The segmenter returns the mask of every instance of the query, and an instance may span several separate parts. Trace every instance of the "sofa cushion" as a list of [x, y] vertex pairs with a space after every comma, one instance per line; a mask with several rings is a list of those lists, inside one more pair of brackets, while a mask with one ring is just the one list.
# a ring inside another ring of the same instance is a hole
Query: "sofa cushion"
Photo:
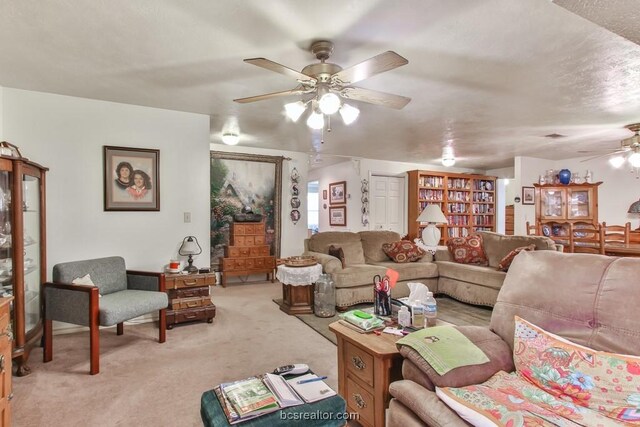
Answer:
[[115, 256], [102, 258], [62, 263], [54, 265], [53, 270], [53, 282], [70, 283], [76, 278], [90, 274], [93, 282], [99, 289], [99, 293], [103, 295], [123, 290], [127, 288], [127, 278], [124, 258]]
[[375, 275], [384, 275], [386, 271], [386, 267], [364, 264], [357, 265], [349, 265], [340, 271], [332, 273], [332, 277], [334, 281], [336, 288], [359, 287], [369, 283], [371, 286], [371, 294], [373, 299], [373, 279]]
[[[342, 250], [344, 254], [344, 262], [345, 266], [357, 265], [361, 264], [365, 264], [364, 255], [362, 250], [362, 246], [360, 242], [343, 242], [339, 243], [334, 243], [328, 246], [330, 247], [333, 246]], [[328, 247], [326, 252], [328, 253]]]
[[339, 246], [343, 243], [356, 242], [360, 243], [361, 239], [359, 234], [350, 232], [335, 232], [331, 231], [329, 232], [323, 232], [312, 235], [308, 240], [308, 250], [310, 251], [328, 254], [328, 247], [333, 244]]
[[346, 267], [345, 257], [344, 252], [342, 248], [338, 246], [330, 245], [328, 249], [328, 255], [334, 256], [340, 260], [343, 269]]
[[638, 278], [640, 274], [640, 258], [619, 258], [599, 255], [566, 253], [545, 251], [523, 251], [514, 260], [500, 292], [491, 317], [491, 328], [513, 347], [514, 325], [513, 318], [517, 315], [549, 331], [578, 344], [599, 350], [627, 354], [640, 355], [640, 329], [638, 325], [638, 307], [640, 300], [638, 289]]
[[388, 259], [382, 248], [383, 244], [401, 240], [400, 239], [400, 235], [396, 232], [385, 230], [376, 230], [372, 231], [362, 231], [358, 233], [361, 239], [365, 258], [365, 262], [369, 263], [374, 262], [387, 261]]
[[105, 295], [100, 299], [99, 308], [99, 322], [101, 326], [110, 326], [149, 313], [153, 311], [167, 308], [168, 304], [168, 295], [164, 292], [158, 292], [135, 290], [123, 290]]
[[468, 264], [462, 264], [446, 261], [437, 261], [439, 276], [453, 279], [499, 290], [501, 288], [507, 273], [488, 267]]
[[487, 259], [483, 247], [483, 238], [479, 235], [475, 234], [471, 236], [450, 238], [447, 242], [447, 246], [455, 262], [465, 264], [470, 264], [487, 265]]
[[535, 250], [535, 244], [531, 244], [531, 245], [520, 247], [513, 250], [508, 253], [499, 263], [497, 269], [501, 271], [507, 272], [514, 258], [522, 251], [530, 251]]
[[397, 263], [404, 263], [415, 262], [421, 259], [425, 254], [427, 253], [412, 242], [400, 240], [390, 243], [382, 243], [382, 249], [387, 256], [393, 261]]
[[640, 413], [637, 409], [640, 403], [640, 357], [629, 356], [599, 351], [575, 344], [561, 337], [548, 332], [516, 316], [514, 344], [518, 351], [514, 352], [515, 369], [523, 378], [549, 393], [560, 396], [565, 400], [572, 400], [579, 405], [593, 409], [618, 421], [631, 421], [640, 422]]
[[398, 281], [403, 281], [438, 277], [438, 268], [436, 264], [432, 262], [416, 262], [399, 264], [392, 261], [387, 261], [383, 262], [376, 262], [375, 265], [395, 270], [399, 273]]
[[484, 250], [489, 262], [489, 266], [497, 268], [500, 262], [510, 251], [520, 247], [527, 246], [531, 244], [535, 244], [537, 250], [556, 250], [555, 243], [551, 238], [543, 236], [521, 236], [505, 235], [497, 233], [484, 231], [477, 232], [483, 239], [483, 244]]

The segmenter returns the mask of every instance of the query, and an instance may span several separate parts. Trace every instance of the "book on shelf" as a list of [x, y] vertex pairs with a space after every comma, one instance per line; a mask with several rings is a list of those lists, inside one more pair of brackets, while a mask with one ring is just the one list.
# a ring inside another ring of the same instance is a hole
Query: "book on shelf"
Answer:
[[317, 375], [309, 373], [292, 379], [286, 380], [289, 384], [302, 399], [307, 403], [311, 403], [336, 395], [336, 392], [327, 385], [322, 379], [318, 379]]

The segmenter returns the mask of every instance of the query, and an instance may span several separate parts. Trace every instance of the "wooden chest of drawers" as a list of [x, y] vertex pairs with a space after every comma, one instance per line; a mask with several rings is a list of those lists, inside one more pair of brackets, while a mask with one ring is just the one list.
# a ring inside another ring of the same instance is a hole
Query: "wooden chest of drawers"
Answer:
[[208, 323], [212, 323], [216, 312], [215, 306], [212, 301], [209, 290], [209, 285], [215, 285], [215, 273], [205, 273], [203, 274], [166, 274], [165, 279], [166, 292], [168, 293], [170, 303], [166, 314], [167, 322], [167, 328], [172, 329], [174, 324], [179, 323], [197, 320], [207, 320]]
[[11, 413], [10, 402], [12, 398], [12, 341], [13, 337], [11, 329], [10, 318], [10, 303], [13, 297], [7, 298], [0, 298], [0, 427], [9, 427], [11, 424]]
[[230, 243], [225, 250], [225, 256], [222, 260], [222, 286], [225, 287], [227, 277], [234, 276], [248, 275], [262, 273], [266, 273], [268, 279], [274, 280], [275, 257], [270, 255], [270, 247], [266, 242], [265, 222], [259, 222], [255, 223], [247, 222], [233, 222], [231, 228]]

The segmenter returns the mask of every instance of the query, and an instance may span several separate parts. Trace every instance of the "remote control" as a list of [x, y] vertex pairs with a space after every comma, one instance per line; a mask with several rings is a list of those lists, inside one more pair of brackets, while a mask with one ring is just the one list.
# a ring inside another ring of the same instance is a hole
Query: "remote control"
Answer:
[[297, 364], [293, 365], [287, 365], [281, 366], [277, 368], [273, 371], [273, 374], [281, 375], [292, 374], [296, 375], [297, 374], [303, 374], [309, 371], [308, 365], [304, 364]]

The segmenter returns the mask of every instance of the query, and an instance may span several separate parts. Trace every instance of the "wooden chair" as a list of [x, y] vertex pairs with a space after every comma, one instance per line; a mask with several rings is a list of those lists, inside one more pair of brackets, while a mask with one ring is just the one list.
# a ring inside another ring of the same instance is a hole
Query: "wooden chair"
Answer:
[[631, 227], [630, 222], [627, 222], [624, 226], [616, 225], [607, 225], [606, 222], [602, 222], [600, 229], [600, 253], [605, 255], [605, 245], [609, 243], [620, 244], [628, 244], [630, 241], [630, 235]]
[[571, 244], [572, 248], [571, 252], [578, 253], [591, 253], [600, 254], [602, 246], [600, 232], [600, 224], [577, 222], [571, 225], [571, 234], [572, 240]]
[[529, 235], [539, 235], [541, 234], [539, 228], [536, 223], [532, 224], [530, 224], [527, 220], [526, 225], [526, 234]]

